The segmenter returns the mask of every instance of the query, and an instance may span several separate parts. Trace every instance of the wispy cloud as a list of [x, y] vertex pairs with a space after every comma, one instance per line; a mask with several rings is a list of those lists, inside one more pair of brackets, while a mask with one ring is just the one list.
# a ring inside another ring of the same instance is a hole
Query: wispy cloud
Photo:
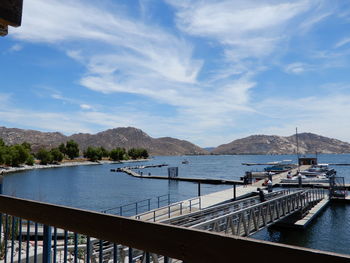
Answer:
[[18, 44], [15, 44], [9, 48], [9, 51], [12, 52], [17, 52], [22, 50], [23, 49], [23, 45], [16, 43]]
[[226, 54], [229, 59], [237, 61], [247, 58], [262, 58], [270, 55], [276, 48], [278, 43], [286, 39], [288, 35], [284, 32], [289, 29], [293, 31], [289, 24], [293, 18], [310, 10], [315, 5], [310, 1], [296, 1], [292, 2], [272, 1], [191, 1], [191, 4], [187, 4], [183, 1], [176, 1], [171, 0], [167, 1], [177, 8], [177, 24], [180, 29], [188, 34], [217, 39], [222, 44], [226, 46]]
[[350, 43], [350, 37], [346, 38], [345, 38], [336, 43], [334, 47], [337, 48], [343, 47], [344, 46]]
[[296, 63], [292, 63], [285, 66], [285, 72], [291, 74], [301, 74], [305, 72], [310, 71], [317, 69], [317, 67], [305, 63], [299, 62], [294, 62]]
[[[221, 130], [230, 135], [236, 132], [243, 135], [242, 131], [236, 127], [254, 125], [265, 126], [262, 116], [270, 121], [285, 115], [291, 118], [299, 118], [302, 123], [322, 115], [334, 118], [336, 111], [328, 114], [306, 105], [314, 104], [321, 108], [317, 97], [304, 99], [283, 99], [285, 104], [259, 97], [265, 87], [261, 83], [261, 76], [266, 73], [267, 81], [272, 81], [272, 68], [276, 66], [297, 78], [304, 73], [341, 65], [345, 50], [311, 49], [313, 53], [295, 58], [291, 55], [285, 59], [291, 49], [289, 45], [295, 37], [297, 42], [315, 27], [330, 18], [336, 9], [327, 8], [326, 1], [318, 0], [279, 1], [271, 0], [221, 0], [168, 0], [164, 2], [173, 6], [175, 28], [161, 25], [149, 15], [152, 1], [142, 1], [138, 7], [141, 14], [132, 16], [125, 11], [125, 7], [112, 1], [52, 0], [25, 0], [24, 5], [23, 26], [10, 33], [22, 47], [24, 41], [56, 49], [76, 63], [80, 64], [84, 70], [75, 82], [90, 91], [116, 96], [123, 105], [125, 97], [131, 108], [114, 108], [99, 101], [81, 99], [60, 91], [60, 86], [49, 90], [43, 95], [58, 102], [75, 105], [75, 110], [69, 113], [40, 112], [13, 107], [1, 109], [0, 116], [4, 121], [21, 123], [49, 130], [59, 130], [69, 133], [80, 131], [91, 132], [118, 126], [135, 126], [144, 129], [154, 136], [171, 135], [206, 145], [212, 145], [227, 140], [219, 135]], [[136, 102], [143, 99], [161, 105], [158, 110], [148, 111]], [[340, 103], [337, 109], [348, 106], [337, 97], [331, 96], [335, 103]], [[345, 38], [334, 46], [338, 48], [346, 46], [349, 41]], [[293, 109], [294, 101], [301, 104], [302, 111]], [[165, 116], [162, 111], [171, 108], [172, 116]], [[274, 129], [286, 125], [278, 121]], [[29, 115], [33, 116], [32, 122], [24, 118]]]

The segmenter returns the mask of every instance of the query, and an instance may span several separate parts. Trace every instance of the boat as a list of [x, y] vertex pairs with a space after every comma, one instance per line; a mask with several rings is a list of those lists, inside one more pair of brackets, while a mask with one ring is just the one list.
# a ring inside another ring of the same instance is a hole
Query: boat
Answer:
[[297, 167], [297, 165], [295, 164], [290, 163], [290, 160], [286, 160], [279, 162], [272, 166], [264, 168], [265, 172], [280, 173], [288, 171]]
[[185, 159], [185, 160], [182, 161], [182, 164], [188, 164], [189, 162], [189, 161]]
[[299, 172], [303, 175], [308, 176], [316, 176], [323, 175], [327, 177], [328, 177], [332, 176], [336, 174], [336, 172], [334, 169], [330, 169], [328, 165], [329, 164], [316, 164], [318, 165], [314, 165], [310, 168], [304, 171]]
[[[321, 183], [329, 183], [329, 178], [323, 175], [313, 176], [309, 177], [311, 176], [300, 175], [302, 180], [302, 183], [304, 184], [310, 183], [314, 184]], [[290, 178], [285, 178], [281, 179], [281, 183], [285, 183], [298, 184], [299, 182], [299, 175], [297, 175]]]

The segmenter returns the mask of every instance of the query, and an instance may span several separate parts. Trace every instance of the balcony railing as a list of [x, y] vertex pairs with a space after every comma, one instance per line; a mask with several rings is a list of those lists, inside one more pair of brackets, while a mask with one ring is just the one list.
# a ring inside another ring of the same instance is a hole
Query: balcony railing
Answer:
[[176, 262], [175, 258], [181, 262], [257, 262], [267, 258], [270, 263], [279, 263], [284, 260], [296, 262], [349, 262], [350, 256], [309, 249], [238, 237], [158, 223], [148, 222], [112, 215], [61, 206], [0, 195], [0, 216], [1, 243], [0, 250], [1, 262], [46, 262], [136, 262]]

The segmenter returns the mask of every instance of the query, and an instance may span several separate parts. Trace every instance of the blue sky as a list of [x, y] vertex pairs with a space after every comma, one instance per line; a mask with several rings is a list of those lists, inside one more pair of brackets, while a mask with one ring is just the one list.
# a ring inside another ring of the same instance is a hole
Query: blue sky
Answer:
[[88, 0], [24, 0], [22, 27], [10, 28], [9, 35], [0, 39], [0, 126], [61, 132], [67, 135], [80, 132], [94, 133], [110, 128], [130, 126], [140, 128], [153, 137], [169, 136], [190, 141], [203, 147], [214, 146], [253, 134], [292, 135], [297, 127], [300, 132], [311, 132], [350, 142], [350, 1], [295, 0], [291, 1], [263, 0], [222, 1], [212, 0]]

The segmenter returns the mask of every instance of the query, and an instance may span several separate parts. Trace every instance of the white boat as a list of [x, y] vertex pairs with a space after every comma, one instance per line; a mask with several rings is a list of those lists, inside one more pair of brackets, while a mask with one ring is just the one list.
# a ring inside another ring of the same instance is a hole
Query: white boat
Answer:
[[[329, 177], [328, 179], [325, 175], [309, 176], [301, 175], [302, 183], [329, 183]], [[285, 183], [298, 184], [299, 182], [299, 176], [294, 176], [291, 178], [285, 178], [281, 180], [281, 183]]]

